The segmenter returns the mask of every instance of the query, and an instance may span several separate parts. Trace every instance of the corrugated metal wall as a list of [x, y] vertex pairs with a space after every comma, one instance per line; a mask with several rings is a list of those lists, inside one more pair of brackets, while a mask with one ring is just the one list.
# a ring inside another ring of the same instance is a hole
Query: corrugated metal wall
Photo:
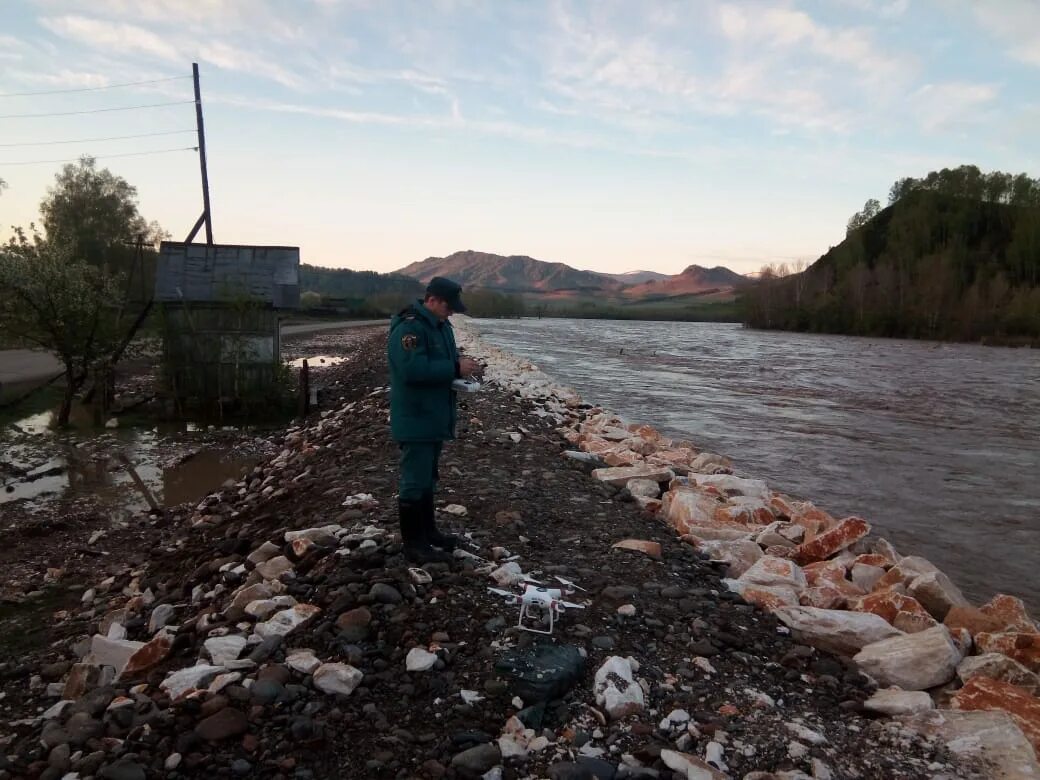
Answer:
[[280, 356], [278, 313], [274, 309], [255, 306], [231, 307], [219, 304], [200, 304], [176, 305], [166, 304], [165, 308], [164, 374], [169, 391], [183, 403], [190, 400], [203, 403], [260, 398], [270, 391], [276, 377]]

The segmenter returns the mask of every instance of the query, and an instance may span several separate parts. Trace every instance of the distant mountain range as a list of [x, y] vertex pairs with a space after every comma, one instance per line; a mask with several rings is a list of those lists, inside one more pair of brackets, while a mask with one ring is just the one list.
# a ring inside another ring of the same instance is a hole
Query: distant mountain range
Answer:
[[583, 292], [618, 291], [623, 287], [623, 283], [605, 274], [578, 270], [564, 264], [544, 262], [527, 256], [504, 256], [467, 250], [444, 257], [432, 257], [406, 266], [395, 273], [415, 278], [424, 283], [436, 276], [449, 277], [465, 287], [516, 293], [544, 293], [568, 291]]
[[641, 270], [636, 270], [618, 274], [605, 274], [626, 285], [634, 285], [652, 281], [658, 281], [668, 279], [669, 275], [651, 271]]
[[468, 250], [442, 257], [431, 257], [405, 267], [394, 273], [415, 278], [424, 283], [436, 276], [448, 277], [471, 289], [476, 288], [531, 296], [555, 298], [594, 295], [625, 300], [631, 300], [732, 292], [748, 280], [739, 274], [721, 266], [708, 269], [694, 264], [675, 276], [649, 271], [634, 271], [618, 274], [609, 274], [578, 270], [564, 264], [540, 261], [528, 256], [505, 256]]

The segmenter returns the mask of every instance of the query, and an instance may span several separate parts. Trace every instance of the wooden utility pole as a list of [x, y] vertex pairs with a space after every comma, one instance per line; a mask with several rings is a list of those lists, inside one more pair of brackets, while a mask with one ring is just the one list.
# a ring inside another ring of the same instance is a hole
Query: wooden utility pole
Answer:
[[204, 210], [186, 239], [185, 243], [191, 243], [201, 227], [205, 224], [206, 238], [206, 243], [211, 246], [213, 242], [208, 175], [203, 116], [200, 90], [199, 73], [198, 63], [193, 63], [193, 72], [194, 92], [197, 126], [198, 149], [200, 162]]

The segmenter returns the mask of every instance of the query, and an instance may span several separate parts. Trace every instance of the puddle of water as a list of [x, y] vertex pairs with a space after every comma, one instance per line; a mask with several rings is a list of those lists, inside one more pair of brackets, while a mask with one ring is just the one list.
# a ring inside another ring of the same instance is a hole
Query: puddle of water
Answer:
[[298, 368], [302, 368], [303, 362], [306, 360], [310, 369], [327, 367], [337, 365], [346, 361], [347, 357], [326, 355], [319, 355], [299, 358], [288, 363], [291, 367]]
[[42, 410], [10, 422], [0, 430], [0, 505], [20, 501], [16, 511], [36, 512], [56, 498], [85, 499], [115, 514], [128, 516], [149, 506], [120, 457], [124, 455], [159, 503], [167, 507], [198, 499], [220, 488], [228, 479], [239, 480], [258, 460], [225, 444], [199, 440], [199, 433], [217, 430], [210, 426], [192, 424], [150, 428], [100, 429], [84, 427], [60, 431], [52, 429], [54, 411]]

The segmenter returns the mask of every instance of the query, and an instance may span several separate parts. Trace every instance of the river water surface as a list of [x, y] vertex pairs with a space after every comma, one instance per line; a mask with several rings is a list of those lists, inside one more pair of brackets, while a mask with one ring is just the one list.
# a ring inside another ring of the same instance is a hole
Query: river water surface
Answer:
[[1040, 616], [1040, 351], [749, 330], [733, 324], [526, 319], [476, 321], [487, 340], [525, 357], [589, 401], [733, 459], [738, 473], [766, 479], [772, 488], [809, 500], [838, 516], [864, 516], [904, 554], [923, 555], [948, 573], [974, 602], [1000, 591], [1021, 596]]

